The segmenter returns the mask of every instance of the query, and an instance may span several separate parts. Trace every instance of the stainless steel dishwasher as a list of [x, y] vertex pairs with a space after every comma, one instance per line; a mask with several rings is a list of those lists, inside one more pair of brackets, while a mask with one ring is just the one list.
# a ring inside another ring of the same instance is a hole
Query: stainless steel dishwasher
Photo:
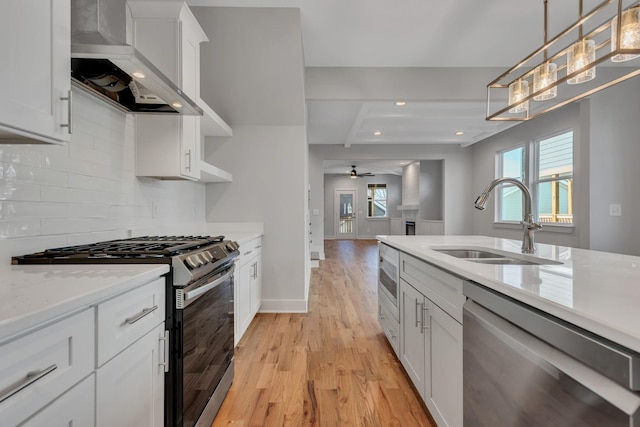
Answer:
[[463, 323], [463, 340], [464, 426], [608, 426], [640, 426], [640, 354], [623, 347], [473, 282], [465, 282], [464, 293], [468, 298], [464, 306]]

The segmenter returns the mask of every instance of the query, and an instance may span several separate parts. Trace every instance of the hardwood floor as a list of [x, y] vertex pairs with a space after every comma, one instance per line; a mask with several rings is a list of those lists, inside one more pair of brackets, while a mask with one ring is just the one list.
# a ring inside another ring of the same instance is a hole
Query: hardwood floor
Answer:
[[312, 273], [308, 314], [258, 314], [239, 344], [235, 356], [236, 368], [234, 382], [213, 425], [217, 426], [431, 426], [426, 410], [407, 379], [377, 321], [377, 248], [374, 240], [335, 240], [325, 242], [326, 259]]

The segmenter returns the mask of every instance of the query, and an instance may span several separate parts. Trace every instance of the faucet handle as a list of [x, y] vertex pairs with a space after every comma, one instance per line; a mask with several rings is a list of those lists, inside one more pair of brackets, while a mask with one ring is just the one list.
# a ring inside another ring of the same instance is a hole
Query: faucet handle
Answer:
[[532, 221], [524, 221], [524, 220], [520, 222], [521, 224], [531, 230], [540, 230], [542, 227], [543, 226], [539, 223]]

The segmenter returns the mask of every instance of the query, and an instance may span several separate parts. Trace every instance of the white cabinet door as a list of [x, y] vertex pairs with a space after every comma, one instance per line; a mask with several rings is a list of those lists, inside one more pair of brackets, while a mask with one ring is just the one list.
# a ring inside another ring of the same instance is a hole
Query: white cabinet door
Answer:
[[21, 425], [21, 427], [62, 427], [77, 426], [88, 427], [95, 426], [95, 375], [91, 374], [90, 376], [74, 387]]
[[4, 82], [0, 104], [0, 138], [25, 137], [51, 143], [57, 143], [70, 140], [69, 128], [60, 125], [69, 123], [70, 102], [62, 99], [70, 95], [70, 0], [3, 0], [0, 4], [0, 56], [2, 64], [0, 68], [0, 81]]
[[427, 405], [438, 426], [459, 427], [463, 426], [463, 418], [462, 414], [463, 408], [463, 380], [462, 376], [463, 370], [463, 326], [433, 303], [430, 311], [431, 355], [431, 390]]
[[[425, 318], [423, 309], [425, 301], [423, 295], [410, 285], [401, 279], [400, 284], [401, 319], [400, 350], [400, 356], [401, 362], [416, 388], [424, 399], [426, 398], [425, 391], [425, 386], [428, 382], [426, 377], [427, 371], [424, 367], [429, 366], [427, 348], [425, 343], [429, 342], [429, 334], [428, 323], [426, 323], [427, 329], [423, 323]], [[428, 316], [426, 320], [428, 322]]]
[[163, 426], [164, 420], [164, 365], [160, 364], [164, 362], [164, 323], [162, 323], [103, 366], [97, 370], [97, 393], [96, 418], [98, 427], [128, 426], [145, 427]]
[[236, 327], [235, 340], [235, 345], [239, 342], [249, 325], [252, 319], [251, 312], [251, 290], [252, 274], [253, 270], [250, 262], [246, 262], [240, 266], [238, 271], [234, 277], [235, 281], [234, 285], [237, 291], [236, 294], [235, 306], [236, 310], [235, 323]]
[[252, 266], [253, 271], [252, 271], [251, 294], [251, 317], [255, 316], [259, 309], [261, 304], [261, 280], [262, 258], [260, 253], [253, 259]]

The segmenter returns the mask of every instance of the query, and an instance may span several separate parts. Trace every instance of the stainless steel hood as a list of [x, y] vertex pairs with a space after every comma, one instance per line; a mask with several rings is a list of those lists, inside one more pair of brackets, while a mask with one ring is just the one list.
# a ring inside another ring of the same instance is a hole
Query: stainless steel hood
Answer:
[[132, 113], [161, 114], [203, 115], [202, 109], [145, 57], [132, 46], [126, 43], [127, 25], [127, 9], [126, 0], [72, 0], [71, 21], [71, 76], [73, 85], [99, 98], [124, 111]]

